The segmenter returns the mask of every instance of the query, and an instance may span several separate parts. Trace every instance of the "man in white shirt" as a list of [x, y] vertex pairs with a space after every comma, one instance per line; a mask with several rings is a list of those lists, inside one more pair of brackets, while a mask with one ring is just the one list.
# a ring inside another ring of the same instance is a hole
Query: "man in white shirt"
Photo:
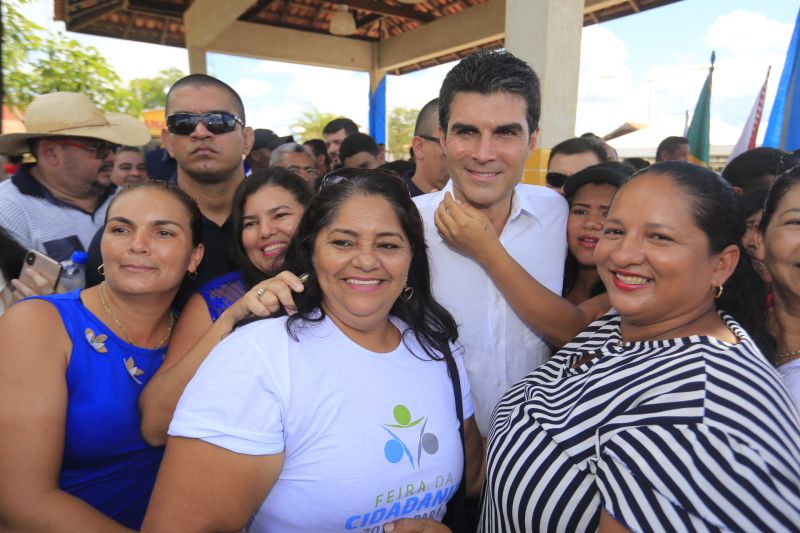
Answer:
[[506, 250], [530, 275], [552, 292], [561, 294], [566, 242], [567, 203], [558, 194], [544, 187], [521, 184], [525, 161], [536, 143], [539, 131], [540, 99], [538, 78], [529, 65], [507, 52], [485, 51], [465, 59], [450, 71], [444, 81], [439, 96], [439, 119], [443, 136], [441, 141], [447, 157], [450, 180], [443, 190], [414, 198], [425, 225], [426, 241], [430, 251], [434, 295], [455, 317], [459, 327], [459, 342], [465, 347], [464, 360], [471, 386], [477, 423], [483, 436], [488, 434], [492, 410], [507, 388], [547, 360], [550, 350], [542, 337], [519, 318], [479, 263], [449, 246], [437, 231], [435, 219], [447, 216], [447, 210], [435, 211], [446, 201], [460, 203], [483, 214]]

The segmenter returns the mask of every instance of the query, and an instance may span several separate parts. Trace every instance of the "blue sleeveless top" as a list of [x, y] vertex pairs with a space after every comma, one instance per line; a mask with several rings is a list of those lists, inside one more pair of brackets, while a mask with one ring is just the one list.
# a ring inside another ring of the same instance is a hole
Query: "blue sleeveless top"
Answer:
[[234, 271], [219, 276], [204, 284], [198, 291], [206, 303], [213, 323], [216, 321], [222, 313], [230, 307], [248, 291], [240, 271]]
[[59, 484], [60, 489], [81, 499], [126, 527], [138, 530], [141, 525], [163, 453], [163, 448], [154, 448], [147, 444], [140, 435], [140, 418], [137, 401], [143, 387], [161, 365], [166, 351], [165, 347], [153, 350], [137, 347], [125, 342], [86, 308], [80, 300], [80, 290], [68, 293], [41, 297], [57, 308], [73, 346], [66, 374], [68, 397], [65, 430], [65, 442]]

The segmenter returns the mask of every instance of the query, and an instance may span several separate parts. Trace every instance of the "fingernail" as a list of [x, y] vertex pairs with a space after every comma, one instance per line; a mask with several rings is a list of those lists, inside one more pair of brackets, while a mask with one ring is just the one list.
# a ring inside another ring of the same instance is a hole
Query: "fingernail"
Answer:
[[388, 523], [383, 526], [384, 531], [389, 532], [387, 531], [392, 531], [395, 529], [394, 524], [395, 523]]

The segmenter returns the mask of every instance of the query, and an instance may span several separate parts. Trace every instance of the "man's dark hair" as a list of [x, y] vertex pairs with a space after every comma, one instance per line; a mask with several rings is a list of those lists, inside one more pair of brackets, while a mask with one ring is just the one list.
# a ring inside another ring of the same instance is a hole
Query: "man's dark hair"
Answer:
[[721, 175], [733, 186], [738, 187], [744, 191], [768, 185], [765, 181], [765, 177], [777, 175], [781, 159], [787, 153], [779, 149], [768, 147], [759, 147], [747, 151], [733, 158], [723, 170]]
[[346, 159], [362, 152], [368, 152], [377, 158], [378, 152], [378, 148], [374, 139], [367, 134], [357, 132], [346, 137], [340, 146], [339, 155], [340, 159], [342, 162]]
[[343, 129], [345, 130], [346, 137], [358, 133], [359, 128], [357, 124], [349, 118], [339, 117], [326, 124], [322, 131], [323, 135], [328, 135], [333, 134]]
[[228, 93], [237, 115], [244, 122], [246, 123], [244, 105], [242, 99], [234, 89], [224, 82], [214, 77], [204, 74], [190, 74], [176, 81], [170, 88], [166, 96], [166, 114], [169, 115], [170, 111], [170, 97], [175, 90], [184, 87], [198, 88], [212, 86], [222, 89]]
[[419, 113], [415, 124], [414, 135], [433, 135], [434, 131], [425, 131], [427, 125], [430, 123], [435, 125], [438, 118], [439, 98], [434, 98], [434, 99], [425, 104]]
[[604, 162], [608, 160], [608, 155], [602, 143], [592, 138], [582, 137], [575, 137], [563, 141], [555, 145], [550, 152], [550, 160], [557, 154], [570, 155], [589, 152], [593, 152], [598, 158], [599, 162]]
[[442, 84], [439, 95], [439, 121], [442, 131], [446, 133], [450, 115], [450, 107], [457, 92], [471, 92], [486, 95], [503, 92], [521, 96], [527, 104], [526, 117], [530, 135], [538, 128], [541, 109], [540, 84], [538, 76], [528, 64], [506, 51], [484, 50], [462, 60], [447, 74]]
[[687, 138], [680, 136], [669, 136], [661, 141], [656, 150], [656, 162], [662, 161], [661, 155], [663, 151], [670, 153], [674, 153], [680, 145], [689, 144], [689, 142]]

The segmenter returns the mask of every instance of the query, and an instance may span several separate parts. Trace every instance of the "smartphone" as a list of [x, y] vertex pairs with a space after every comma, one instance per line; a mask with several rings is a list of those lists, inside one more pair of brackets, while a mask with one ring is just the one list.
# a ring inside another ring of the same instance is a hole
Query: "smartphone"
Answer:
[[26, 254], [22, 270], [19, 277], [20, 281], [32, 288], [38, 287], [33, 277], [34, 271], [46, 279], [48, 283], [48, 287], [51, 293], [55, 291], [62, 271], [62, 265], [57, 261], [33, 249], [29, 249]]

